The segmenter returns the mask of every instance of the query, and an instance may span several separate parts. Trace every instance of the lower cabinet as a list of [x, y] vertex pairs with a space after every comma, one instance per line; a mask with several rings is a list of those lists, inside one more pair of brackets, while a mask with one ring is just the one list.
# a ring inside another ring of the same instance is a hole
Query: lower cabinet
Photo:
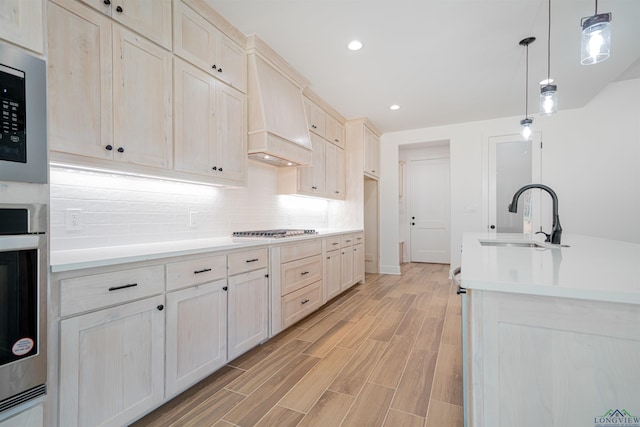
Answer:
[[354, 255], [352, 246], [348, 246], [341, 249], [341, 291], [346, 290], [354, 284], [353, 279], [353, 263]]
[[124, 425], [163, 401], [164, 395], [164, 294], [129, 303], [65, 319], [60, 322], [60, 363], [59, 426]]
[[357, 283], [364, 280], [365, 276], [364, 266], [365, 264], [364, 248], [364, 244], [360, 243], [353, 246], [353, 283]]
[[234, 276], [228, 278], [228, 359], [231, 360], [244, 353], [267, 339], [269, 331], [268, 325], [269, 315], [269, 297], [268, 268], [263, 268], [258, 270]]
[[326, 273], [325, 282], [327, 289], [327, 300], [329, 300], [340, 294], [342, 289], [341, 287], [342, 283], [341, 268], [341, 250], [340, 249], [327, 252], [325, 263], [326, 267]]
[[227, 279], [221, 279], [216, 281], [173, 292], [166, 294], [166, 398], [172, 397], [216, 370], [225, 364], [227, 359]]

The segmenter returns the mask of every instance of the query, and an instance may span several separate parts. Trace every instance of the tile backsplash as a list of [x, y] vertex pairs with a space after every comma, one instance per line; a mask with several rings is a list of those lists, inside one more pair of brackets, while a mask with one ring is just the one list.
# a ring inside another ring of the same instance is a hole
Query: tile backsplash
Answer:
[[[229, 237], [232, 231], [254, 229], [281, 228], [327, 228], [329, 224], [329, 203], [333, 204], [332, 213], [341, 203], [318, 199], [293, 196], [277, 195], [277, 169], [250, 161], [248, 173], [248, 184], [246, 188], [230, 189], [185, 183], [52, 167], [50, 175], [51, 206], [51, 247], [53, 251], [90, 248], [203, 238]], [[70, 222], [71, 213], [79, 214], [78, 224], [74, 227]]]

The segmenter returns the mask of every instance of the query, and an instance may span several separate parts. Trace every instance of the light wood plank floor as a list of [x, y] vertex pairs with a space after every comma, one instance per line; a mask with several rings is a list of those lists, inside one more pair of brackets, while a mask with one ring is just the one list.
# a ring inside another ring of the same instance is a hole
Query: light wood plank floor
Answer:
[[265, 343], [242, 356], [140, 420], [133, 426], [349, 426], [458, 427], [463, 425], [462, 394], [461, 301], [448, 277], [449, 265], [409, 263], [402, 265], [402, 276], [367, 274], [366, 283], [355, 286], [310, 316]]

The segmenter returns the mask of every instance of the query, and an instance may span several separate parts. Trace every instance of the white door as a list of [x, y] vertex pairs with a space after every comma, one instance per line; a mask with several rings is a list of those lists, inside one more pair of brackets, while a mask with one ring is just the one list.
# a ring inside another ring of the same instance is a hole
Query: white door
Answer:
[[415, 160], [410, 161], [410, 231], [411, 262], [450, 263], [450, 240], [449, 223], [450, 219], [449, 196], [449, 158]]
[[506, 233], [530, 233], [540, 230], [540, 190], [524, 192], [518, 202], [518, 213], [512, 213], [508, 211], [508, 207], [512, 200], [514, 193], [524, 185], [532, 183], [540, 183], [541, 138], [539, 133], [535, 133], [530, 141], [522, 141], [521, 135], [509, 135], [489, 138], [488, 157], [488, 231]]

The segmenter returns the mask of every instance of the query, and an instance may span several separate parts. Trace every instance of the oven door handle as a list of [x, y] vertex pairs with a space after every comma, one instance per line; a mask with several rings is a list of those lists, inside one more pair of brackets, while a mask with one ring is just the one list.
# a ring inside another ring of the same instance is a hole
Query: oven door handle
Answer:
[[12, 235], [0, 236], [0, 251], [4, 252], [8, 251], [17, 250], [23, 250], [38, 249], [39, 247], [40, 241], [43, 237], [46, 238], [45, 235], [41, 234], [36, 235], [32, 234], [25, 234], [23, 235]]

